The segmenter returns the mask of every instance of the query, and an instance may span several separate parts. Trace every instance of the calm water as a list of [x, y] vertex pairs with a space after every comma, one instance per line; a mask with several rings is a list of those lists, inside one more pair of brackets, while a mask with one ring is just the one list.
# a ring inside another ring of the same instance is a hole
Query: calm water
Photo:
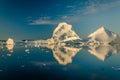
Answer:
[[0, 80], [120, 80], [120, 57], [119, 50], [114, 47], [108, 46], [100, 46], [96, 48], [81, 47], [65, 46], [55, 46], [51, 45], [47, 46], [47, 45], [40, 47], [29, 45], [4, 45], [0, 47]]

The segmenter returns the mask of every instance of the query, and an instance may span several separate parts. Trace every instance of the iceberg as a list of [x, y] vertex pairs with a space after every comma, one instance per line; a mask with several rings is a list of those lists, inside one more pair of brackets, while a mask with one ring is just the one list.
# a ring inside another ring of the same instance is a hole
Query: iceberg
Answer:
[[30, 41], [26, 41], [26, 43], [30, 43], [38, 45], [43, 44], [53, 44], [64, 43], [70, 41], [68, 42], [73, 41], [71, 42], [75, 41], [74, 42], [77, 40], [83, 40], [74, 32], [76, 31], [72, 30], [72, 25], [68, 24], [64, 22], [62, 22], [62, 24], [61, 22], [53, 32], [52, 38], [50, 38], [46, 40], [36, 40]]
[[6, 45], [14, 45], [15, 44], [13, 39], [12, 38], [8, 38], [7, 42], [6, 40]]
[[98, 42], [103, 44], [107, 44], [116, 39], [118, 39], [119, 36], [115, 33], [111, 31], [110, 31], [103, 27], [100, 28], [94, 32], [89, 35], [88, 37], [89, 41], [88, 42], [94, 41], [94, 42], [98, 43]]
[[52, 37], [55, 43], [60, 42], [64, 42], [68, 41], [77, 40], [77, 39], [81, 40], [81, 38], [76, 34], [74, 30], [72, 30], [72, 25], [68, 24], [64, 22], [62, 22], [62, 24], [61, 22], [53, 32], [53, 36]]

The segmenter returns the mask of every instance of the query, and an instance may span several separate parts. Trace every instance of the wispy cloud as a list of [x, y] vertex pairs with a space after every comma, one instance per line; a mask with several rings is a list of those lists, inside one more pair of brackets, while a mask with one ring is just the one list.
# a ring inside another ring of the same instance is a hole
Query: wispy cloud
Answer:
[[67, 14], [65, 15], [64, 15], [60, 17], [62, 22], [63, 21], [70, 23], [75, 22], [81, 19], [78, 17], [75, 16], [77, 15], [71, 15]]
[[62, 18], [60, 19], [67, 19], [69, 17], [65, 15], [60, 17]]
[[33, 20], [28, 24], [31, 25], [53, 25], [58, 24], [58, 21], [54, 20], [51, 20], [51, 17], [47, 16], [48, 17], [41, 17], [35, 20]]
[[90, 1], [88, 7], [87, 5], [83, 11], [82, 10], [83, 14], [89, 14], [98, 13], [99, 12], [108, 10], [112, 8], [120, 6], [120, 1], [109, 2], [105, 3], [96, 2]]
[[50, 19], [52, 18], [48, 16], [44, 17], [39, 17], [38, 19], [32, 20], [27, 20], [29, 21], [29, 25], [55, 25], [61, 22], [68, 22], [69, 23], [74, 22], [80, 18], [68, 15], [59, 15], [55, 17], [59, 18], [57, 19]]
[[67, 5], [66, 8], [75, 8], [75, 5]]
[[110, 8], [119, 7], [120, 5], [120, 0], [106, 1], [106, 2], [99, 0], [89, 0], [85, 2], [79, 2], [76, 4], [71, 5], [67, 5], [66, 8], [70, 8], [71, 12], [72, 13], [77, 14], [75, 13], [87, 15], [88, 14], [92, 14], [105, 11], [108, 10], [112, 9]]
[[28, 24], [33, 25], [53, 25], [57, 23], [55, 21], [47, 20], [34, 20], [36, 21], [32, 21], [32, 22]]
[[[29, 20], [29, 25], [55, 25], [61, 22], [64, 22], [65, 21], [69, 23], [73, 22], [80, 21], [80, 19], [81, 15], [85, 15], [98, 13], [103, 12], [107, 10], [109, 10], [116, 7], [120, 7], [120, 1], [118, 0], [111, 1], [107, 2], [109, 1], [104, 2], [99, 0], [89, 0], [86, 2], [76, 2], [79, 4], [75, 4], [75, 3], [70, 5], [66, 5], [65, 9], [66, 7], [69, 11], [69, 13], [64, 14], [54, 15], [53, 18], [50, 16], [44, 16], [40, 17], [37, 19], [33, 19], [30, 17], [31, 20]], [[60, 7], [60, 4], [59, 5]]]

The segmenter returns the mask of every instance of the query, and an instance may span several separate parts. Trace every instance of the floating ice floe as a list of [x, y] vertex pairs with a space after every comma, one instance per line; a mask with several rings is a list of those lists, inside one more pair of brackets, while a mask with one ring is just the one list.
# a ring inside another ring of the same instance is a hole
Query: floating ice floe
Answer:
[[8, 38], [7, 42], [6, 40], [6, 45], [14, 45], [15, 44], [13, 39], [12, 38]]

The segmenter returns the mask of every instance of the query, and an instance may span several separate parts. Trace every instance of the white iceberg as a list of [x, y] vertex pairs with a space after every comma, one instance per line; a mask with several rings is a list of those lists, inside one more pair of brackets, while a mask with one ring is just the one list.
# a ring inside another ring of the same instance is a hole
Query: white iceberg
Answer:
[[7, 42], [6, 40], [6, 45], [14, 45], [15, 43], [13, 39], [12, 38], [8, 38]]
[[58, 42], [63, 42], [75, 40], [80, 39], [81, 41], [81, 39], [74, 31], [73, 29], [72, 31], [72, 25], [68, 24], [64, 22], [62, 23], [60, 23], [55, 30], [54, 29], [53, 36], [52, 37], [55, 43]]
[[89, 42], [94, 40], [95, 41], [100, 43], [107, 44], [114, 40], [119, 38], [119, 36], [115, 33], [106, 29], [107, 28], [102, 27], [100, 28], [94, 32], [92, 33], [88, 36], [89, 40]]

